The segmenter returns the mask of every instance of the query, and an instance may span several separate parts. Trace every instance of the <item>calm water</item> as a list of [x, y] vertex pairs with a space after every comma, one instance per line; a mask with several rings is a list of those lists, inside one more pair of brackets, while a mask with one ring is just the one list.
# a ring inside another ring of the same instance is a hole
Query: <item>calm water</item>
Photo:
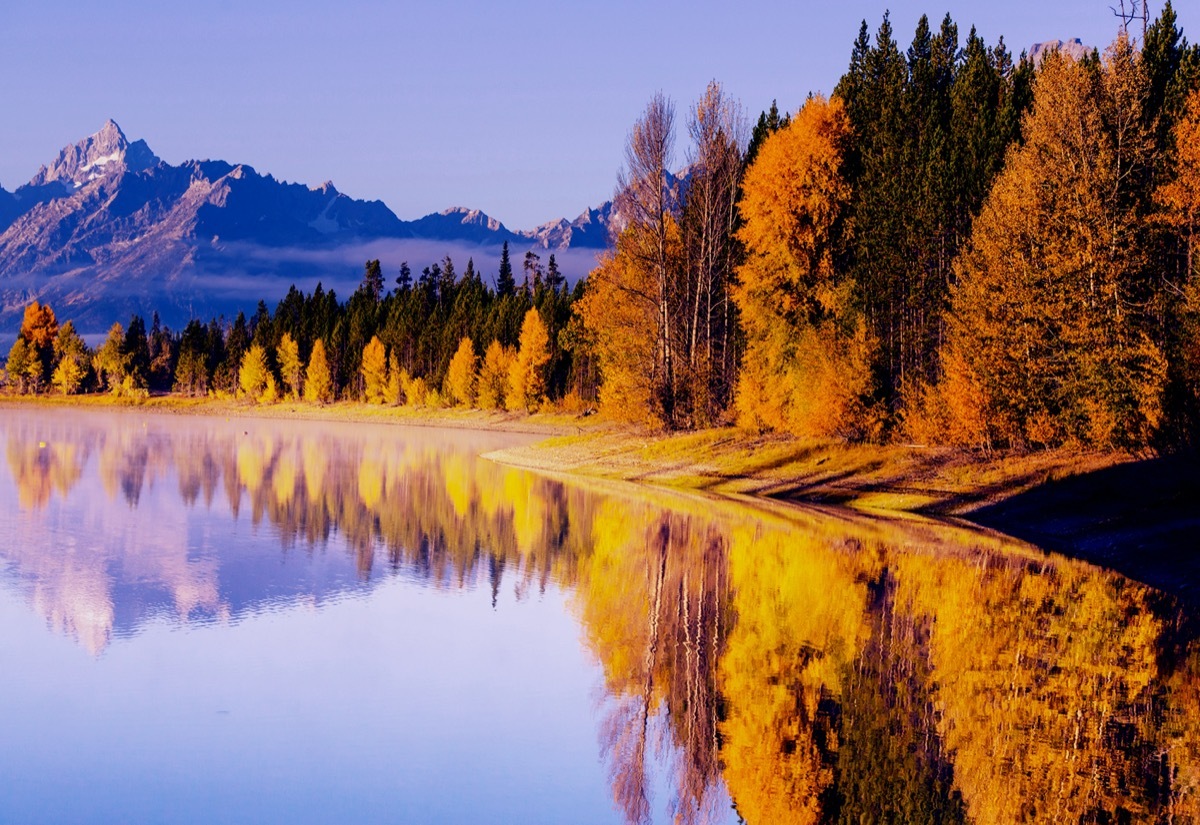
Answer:
[[478, 457], [521, 438], [400, 428], [0, 409], [7, 468], [0, 483], [0, 823], [738, 822], [1185, 822], [1200, 820], [1200, 651], [1195, 618], [1166, 596], [1119, 575], [965, 528], [563, 483], [494, 464]]

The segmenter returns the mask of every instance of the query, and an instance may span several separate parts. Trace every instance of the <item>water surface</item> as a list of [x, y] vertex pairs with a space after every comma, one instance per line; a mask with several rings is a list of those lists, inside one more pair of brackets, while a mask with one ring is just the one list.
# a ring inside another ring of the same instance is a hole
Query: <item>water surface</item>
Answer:
[[798, 508], [774, 508], [615, 486], [596, 488], [505, 468], [478, 457], [524, 437], [404, 428], [8, 408], [0, 411], [8, 473], [0, 473], [0, 701], [5, 733], [0, 755], [0, 822], [738, 822], [1178, 822], [1196, 819], [1200, 761], [1200, 666], [1194, 616], [1168, 596], [1117, 574], [966, 528]]

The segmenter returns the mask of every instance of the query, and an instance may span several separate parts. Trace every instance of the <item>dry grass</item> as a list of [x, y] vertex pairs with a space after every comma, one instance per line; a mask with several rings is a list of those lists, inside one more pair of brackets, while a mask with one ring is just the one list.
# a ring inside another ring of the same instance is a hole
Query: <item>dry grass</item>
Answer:
[[801, 440], [779, 435], [760, 435], [726, 427], [693, 433], [663, 435], [625, 429], [596, 429], [582, 436], [551, 438], [531, 446], [500, 451], [490, 457], [524, 467], [723, 493], [843, 505], [861, 509], [917, 512], [938, 515], [964, 515], [1050, 481], [1123, 463], [1133, 457], [1117, 453], [1045, 452], [988, 457], [951, 448], [924, 448], [895, 445], [856, 445], [834, 440]]

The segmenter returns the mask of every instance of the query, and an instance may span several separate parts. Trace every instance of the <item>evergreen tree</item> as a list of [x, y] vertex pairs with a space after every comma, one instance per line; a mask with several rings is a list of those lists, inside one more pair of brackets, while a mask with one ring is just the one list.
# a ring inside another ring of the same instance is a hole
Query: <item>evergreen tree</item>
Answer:
[[558, 266], [554, 253], [551, 253], [548, 260], [546, 271], [546, 282], [550, 289], [555, 290], [565, 289], [565, 279]]
[[150, 355], [144, 320], [137, 314], [132, 316], [122, 344], [122, 353], [125, 359], [126, 374], [136, 388], [145, 388], [149, 387], [150, 365]]
[[367, 260], [364, 268], [363, 289], [370, 295], [373, 300], [377, 302], [382, 299], [384, 288], [384, 279], [381, 264], [379, 259]]
[[512, 296], [515, 292], [515, 280], [509, 254], [508, 242], [506, 240], [503, 244], [498, 276], [496, 282], [496, 292], [498, 296], [502, 298]]
[[407, 292], [411, 289], [412, 281], [411, 270], [407, 261], [402, 261], [396, 281], [398, 289], [402, 293]]

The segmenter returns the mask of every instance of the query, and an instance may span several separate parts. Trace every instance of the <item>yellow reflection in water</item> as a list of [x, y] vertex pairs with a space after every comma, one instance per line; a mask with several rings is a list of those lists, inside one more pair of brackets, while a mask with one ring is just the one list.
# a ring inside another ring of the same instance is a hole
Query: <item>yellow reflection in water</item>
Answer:
[[[405, 566], [439, 588], [486, 580], [495, 596], [508, 581], [519, 598], [554, 581], [569, 589], [584, 641], [603, 673], [600, 738], [615, 803], [630, 822], [645, 821], [662, 801], [678, 822], [720, 821], [729, 798], [747, 822], [887, 821], [1008, 822], [1196, 821], [1200, 770], [1200, 660], [1192, 619], [1162, 595], [1113, 573], [967, 529], [912, 520], [890, 521], [796, 508], [771, 508], [617, 487], [593, 490], [481, 461], [471, 448], [448, 448], [433, 439], [329, 434], [314, 426], [98, 427], [82, 436], [27, 424], [7, 429], [7, 457], [22, 510], [36, 514], [79, 484], [91, 457], [106, 495], [136, 508], [144, 492], [173, 473], [186, 507], [226, 505], [271, 525], [282, 547], [322, 545], [336, 531], [360, 576], [370, 578], [378, 565]], [[92, 553], [70, 548], [12, 548], [4, 553], [32, 583], [33, 609], [94, 653], [103, 650], [115, 630], [113, 569], [169, 593], [176, 617], [228, 615], [231, 607], [220, 587], [220, 554], [193, 558], [182, 539], [172, 546], [134, 540]], [[670, 769], [671, 799], [652, 799], [656, 764]]]

